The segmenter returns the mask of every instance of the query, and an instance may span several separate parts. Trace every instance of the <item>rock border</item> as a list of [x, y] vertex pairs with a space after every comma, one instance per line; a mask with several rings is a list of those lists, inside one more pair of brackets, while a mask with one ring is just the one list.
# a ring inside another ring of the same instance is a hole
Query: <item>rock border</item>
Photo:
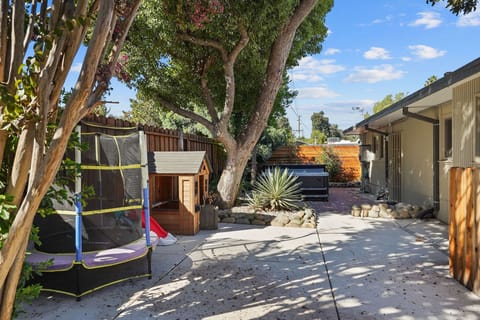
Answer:
[[249, 207], [243, 206], [225, 210], [217, 209], [218, 218], [218, 222], [225, 223], [232, 223], [252, 225], [265, 226], [291, 227], [304, 228], [316, 228], [316, 215], [314, 209], [309, 208], [299, 211], [284, 211], [266, 212], [264, 211], [258, 212]]
[[359, 205], [353, 205], [351, 209], [351, 215], [357, 217], [383, 218], [402, 219], [422, 218], [426, 218], [433, 217], [433, 208], [424, 208], [420, 206], [401, 202], [396, 204], [392, 205], [385, 203], [369, 204], [367, 203]]

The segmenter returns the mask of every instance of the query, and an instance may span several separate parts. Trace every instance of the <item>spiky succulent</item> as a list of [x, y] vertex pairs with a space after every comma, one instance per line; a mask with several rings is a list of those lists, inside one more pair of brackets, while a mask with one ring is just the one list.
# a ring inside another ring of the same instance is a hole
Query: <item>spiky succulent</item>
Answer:
[[300, 188], [301, 182], [298, 181], [298, 177], [294, 176], [286, 169], [282, 170], [276, 167], [274, 169], [263, 172], [253, 186], [252, 195], [249, 199], [250, 206], [260, 209], [271, 210], [294, 210], [300, 208], [301, 192]]

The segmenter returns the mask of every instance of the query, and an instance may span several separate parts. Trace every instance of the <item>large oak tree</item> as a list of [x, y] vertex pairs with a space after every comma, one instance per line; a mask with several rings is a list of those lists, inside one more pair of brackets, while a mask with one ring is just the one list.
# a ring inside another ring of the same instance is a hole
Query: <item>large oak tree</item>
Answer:
[[[257, 142], [265, 128], [284, 78], [286, 68], [294, 67], [300, 58], [320, 51], [327, 29], [324, 24], [325, 15], [331, 9], [333, 0], [276, 0], [254, 1], [222, 0], [194, 0], [181, 2], [170, 0], [153, 0], [144, 5], [133, 26], [135, 31], [127, 44], [129, 55], [128, 69], [134, 79], [132, 83], [144, 97], [148, 97], [160, 106], [199, 123], [208, 129], [212, 137], [223, 145], [227, 153], [226, 165], [217, 186], [222, 207], [231, 207], [234, 203], [245, 167]], [[199, 105], [206, 111], [202, 114], [193, 112]]]
[[[8, 230], [0, 229], [0, 319], [10, 319], [17, 285], [24, 260], [25, 253], [34, 216], [43, 198], [53, 181], [60, 165], [71, 133], [79, 120], [102, 102], [102, 97], [108, 88], [110, 79], [118, 68], [117, 63], [125, 38], [138, 9], [140, 0], [0, 0], [0, 165], [3, 169], [0, 184], [2, 204], [1, 226], [5, 225], [5, 220], [11, 224]], [[75, 57], [84, 42], [87, 46], [81, 69], [75, 84], [61, 111], [59, 105], [62, 90]], [[13, 197], [10, 218], [5, 212], [5, 193]], [[17, 146], [14, 150], [7, 149], [14, 140]], [[14, 161], [3, 161], [8, 158]]]

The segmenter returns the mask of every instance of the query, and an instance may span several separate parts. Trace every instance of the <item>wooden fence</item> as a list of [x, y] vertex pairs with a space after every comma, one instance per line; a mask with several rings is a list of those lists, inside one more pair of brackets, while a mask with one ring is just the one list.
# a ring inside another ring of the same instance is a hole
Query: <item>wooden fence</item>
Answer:
[[[221, 173], [224, 167], [225, 159], [225, 154], [222, 147], [212, 139], [207, 137], [190, 134], [185, 134], [180, 131], [148, 126], [140, 126], [145, 132], [147, 139], [147, 151], [206, 151], [207, 157], [212, 167], [212, 175], [217, 178]], [[95, 124], [100, 125], [120, 128], [127, 127], [136, 127], [138, 125], [124, 120], [111, 117], [105, 117], [90, 115], [83, 119], [84, 121]]]
[[359, 156], [359, 146], [355, 144], [333, 144], [331, 145], [306, 145], [281, 147], [272, 152], [272, 154], [268, 162], [269, 165], [290, 163], [291, 164], [313, 164], [318, 163], [318, 159], [323, 151], [327, 147], [332, 148], [339, 157], [342, 162], [342, 167], [344, 171], [349, 173], [352, 181], [360, 181], [361, 171]]
[[450, 170], [449, 200], [450, 204], [449, 239], [449, 261], [450, 273], [454, 278], [476, 294], [480, 294], [480, 218], [480, 170], [473, 168], [463, 168], [455, 167]]

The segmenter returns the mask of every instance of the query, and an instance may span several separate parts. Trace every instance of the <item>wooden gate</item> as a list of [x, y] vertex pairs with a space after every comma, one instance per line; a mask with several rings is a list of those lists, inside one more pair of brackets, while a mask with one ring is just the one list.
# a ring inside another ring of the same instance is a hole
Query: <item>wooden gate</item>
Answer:
[[454, 278], [476, 294], [480, 294], [480, 264], [479, 260], [480, 256], [480, 214], [479, 210], [480, 200], [480, 170], [473, 168], [461, 168], [455, 167], [450, 169], [450, 185], [449, 192], [450, 210], [449, 233], [449, 260], [450, 272]]

